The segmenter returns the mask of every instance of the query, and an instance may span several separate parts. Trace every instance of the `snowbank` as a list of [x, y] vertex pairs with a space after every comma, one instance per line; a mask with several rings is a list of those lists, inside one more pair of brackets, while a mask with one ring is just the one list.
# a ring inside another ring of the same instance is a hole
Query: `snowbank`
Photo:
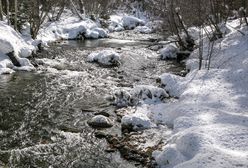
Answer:
[[114, 51], [112, 50], [105, 50], [98, 52], [94, 52], [89, 55], [88, 56], [87, 61], [90, 62], [96, 62], [102, 65], [111, 66], [118, 65], [120, 61], [120, 55]]
[[[14, 70], [20, 70], [31, 71], [35, 69], [28, 59], [25, 58], [26, 57], [30, 56], [35, 49], [35, 47], [31, 44], [30, 44], [23, 39], [20, 34], [19, 34], [11, 27], [7, 25], [3, 22], [0, 22], [0, 70], [0, 74], [9, 74], [14, 72]], [[11, 60], [6, 54], [11, 53], [13, 52], [13, 57], [20, 63], [21, 67], [15, 67]], [[24, 58], [20, 58], [23, 57], [25, 57]]]
[[125, 16], [122, 18], [123, 26], [125, 29], [133, 29], [138, 26], [144, 26], [145, 24], [146, 23], [142, 20], [132, 16]]
[[22, 38], [20, 34], [15, 31], [14, 29], [3, 22], [0, 21], [0, 45], [0, 51], [5, 54], [9, 53], [14, 51], [16, 55], [22, 57], [26, 57], [30, 56], [35, 49], [35, 48], [33, 45], [29, 44]]
[[[205, 63], [208, 63], [207, 59], [208, 55], [208, 42], [205, 43], [203, 56], [204, 60], [203, 69], [199, 71], [197, 59], [198, 51], [194, 51], [187, 63], [190, 73], [184, 78], [168, 74], [164, 74], [160, 77], [165, 89], [172, 95], [179, 97], [179, 101], [175, 103], [154, 105], [150, 107], [149, 115], [158, 123], [163, 123], [173, 128], [173, 132], [167, 144], [159, 151], [154, 152], [153, 155], [159, 166], [163, 168], [170, 168], [174, 167], [181, 168], [210, 167], [218, 168], [223, 167], [247, 167], [248, 163], [247, 159], [248, 157], [248, 117], [247, 113], [248, 105], [248, 68], [247, 64], [248, 48], [248, 38], [232, 28], [232, 30], [226, 31], [229, 33], [222, 39], [217, 40], [214, 45], [213, 57], [211, 60], [211, 68], [208, 72], [205, 67]], [[227, 24], [239, 29], [235, 24], [236, 20]], [[240, 29], [247, 34], [248, 30], [245, 26]]]
[[61, 40], [72, 40], [86, 38], [92, 39], [103, 38], [107, 37], [108, 35], [107, 31], [101, 28], [100, 28], [98, 24], [89, 19], [85, 18], [85, 20], [81, 20], [76, 16], [69, 11], [70, 10], [65, 10], [59, 21], [48, 22], [42, 25], [41, 29], [38, 34], [37, 39], [41, 40], [43, 43], [47, 43], [56, 41]]
[[[133, 16], [123, 15], [111, 15], [109, 21], [109, 28], [108, 28], [111, 32], [116, 31], [120, 31], [133, 29], [139, 26], [144, 26], [146, 22], [138, 18]], [[140, 27], [135, 31], [138, 31], [142, 33], [150, 33], [150, 31], [151, 29], [147, 27]]]
[[[148, 99], [152, 98], [150, 91], [135, 92], [136, 89], [125, 90], [116, 95], [117, 99], [121, 105], [135, 102], [135, 96], [140, 95], [138, 101], [141, 105], [145, 103], [147, 106], [146, 111], [139, 112], [140, 105], [135, 113], [124, 116], [122, 122], [123, 124], [136, 126], [140, 125], [149, 129], [149, 124], [161, 125], [167, 125], [171, 130], [169, 138], [163, 140], [164, 146], [159, 150], [153, 152], [153, 156], [159, 167], [164, 168], [186, 168], [209, 167], [217, 168], [236, 167], [247, 167], [248, 163], [248, 115], [247, 111], [248, 107], [248, 40], [248, 27], [238, 27], [237, 21], [227, 22], [227, 33], [224, 38], [215, 41], [213, 53], [209, 70], [204, 66], [208, 64], [209, 44], [206, 37], [204, 38], [203, 55], [203, 69], [198, 71], [198, 50], [194, 51], [187, 62], [187, 66], [190, 71], [186, 77], [181, 77], [165, 73], [160, 76], [161, 87], [171, 96], [179, 98], [166, 104], [162, 101], [154, 103], [148, 103], [142, 100], [143, 94]], [[171, 52], [176, 50], [172, 47], [165, 50], [165, 56], [171, 57]], [[191, 33], [197, 38], [198, 30], [192, 28]], [[241, 30], [245, 35], [236, 30]]]

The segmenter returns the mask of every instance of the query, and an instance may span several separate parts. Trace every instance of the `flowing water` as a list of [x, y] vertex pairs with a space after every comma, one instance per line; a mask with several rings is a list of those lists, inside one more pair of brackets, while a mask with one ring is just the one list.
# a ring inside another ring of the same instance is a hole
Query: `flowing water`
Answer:
[[[105, 97], [121, 87], [131, 87], [137, 84], [155, 84], [156, 76], [166, 72], [178, 73], [182, 71], [183, 67], [173, 62], [159, 61], [156, 53], [148, 49], [149, 42], [144, 42], [108, 39], [100, 39], [102, 40], [82, 41], [70, 41], [65, 43], [53, 45], [48, 49], [37, 56], [41, 58], [48, 58], [51, 63], [44, 62], [44, 64], [38, 68], [37, 72], [18, 72], [11, 75], [4, 76], [0, 76], [0, 167], [15, 167], [26, 168], [30, 167], [59, 168], [63, 167], [78, 168], [86, 168], [101, 167], [105, 168], [120, 167], [126, 168], [136, 167], [134, 163], [128, 162], [122, 159], [118, 152], [110, 153], [104, 152], [108, 145], [104, 139], [97, 139], [94, 135], [95, 130], [87, 125], [87, 121], [93, 116], [95, 112], [106, 111], [111, 114], [111, 119], [115, 120], [114, 112], [115, 107], [111, 106]], [[86, 62], [86, 57], [90, 52], [104, 49], [111, 48], [119, 52], [122, 58], [121, 66], [109, 68]], [[114, 134], [120, 134], [119, 124], [116, 122], [115, 126], [109, 130]]]

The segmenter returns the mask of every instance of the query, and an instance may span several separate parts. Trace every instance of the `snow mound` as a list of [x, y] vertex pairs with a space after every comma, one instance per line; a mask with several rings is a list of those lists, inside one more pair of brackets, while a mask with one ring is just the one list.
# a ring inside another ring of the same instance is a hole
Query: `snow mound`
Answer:
[[118, 31], [116, 32], [120, 31], [124, 31], [125, 29], [123, 27], [122, 20], [122, 16], [115, 15], [111, 15], [109, 21], [109, 26], [108, 28], [111, 32]]
[[152, 33], [152, 29], [146, 26], [139, 26], [137, 27], [133, 30], [139, 33], [147, 34]]
[[102, 28], [95, 28], [92, 30], [98, 32], [100, 38], [104, 38], [108, 37], [108, 32]]
[[169, 59], [175, 59], [177, 58], [177, 54], [179, 50], [176, 46], [175, 44], [170, 44], [166, 45], [163, 49], [160, 50], [161, 58], [162, 60]]
[[179, 76], [167, 73], [162, 74], [160, 77], [159, 77], [161, 85], [166, 90], [170, 96], [175, 97], [179, 97], [181, 94], [183, 90], [184, 86], [184, 78]]
[[186, 161], [185, 155], [184, 157], [178, 150], [177, 150], [175, 145], [169, 145], [161, 152], [159, 152], [157, 151], [153, 153], [153, 157], [155, 158], [157, 164], [160, 165], [165, 165], [162, 167], [166, 167], [170, 168], [171, 166], [171, 168], [175, 166], [179, 163]]
[[132, 89], [125, 89], [119, 90], [115, 92], [115, 104], [120, 107], [124, 107], [130, 105], [130, 106], [137, 105], [139, 102], [148, 103], [160, 102], [169, 97], [169, 96], [164, 89], [148, 85], [139, 85], [137, 86], [136, 86]]
[[138, 26], [144, 26], [145, 24], [146, 23], [142, 20], [133, 16], [125, 16], [122, 18], [123, 26], [125, 29], [133, 29]]
[[111, 66], [115, 66], [119, 64], [120, 60], [120, 55], [114, 51], [112, 50], [105, 50], [98, 52], [94, 52], [89, 55], [88, 56], [87, 61], [90, 62], [96, 62], [102, 65]]
[[99, 37], [99, 32], [92, 30], [87, 30], [85, 34], [85, 37], [91, 39], [98, 39]]
[[111, 15], [109, 21], [109, 28], [108, 28], [111, 32], [116, 31], [121, 31], [133, 29], [139, 26], [141, 26], [141, 27], [137, 28], [136, 32], [137, 31], [143, 33], [150, 33], [150, 28], [143, 25], [145, 25], [145, 22], [142, 20], [138, 18], [133, 16], [121, 15]]
[[107, 34], [109, 34], [103, 29], [98, 27], [97, 23], [96, 23], [89, 19], [81, 20], [77, 17], [69, 12], [67, 10], [68, 14], [67, 15], [62, 17], [59, 21], [49, 22], [45, 24], [43, 24], [41, 29], [38, 34], [37, 39], [41, 40], [43, 43], [47, 43], [56, 41], [61, 40], [69, 40], [80, 39], [85, 37], [91, 39], [104, 38], [108, 36]]
[[[0, 74], [9, 74], [14, 72], [14, 70], [20, 70], [31, 71], [35, 69], [34, 67], [26, 57], [30, 56], [35, 49], [35, 47], [24, 40], [19, 33], [18, 33], [11, 27], [7, 25], [3, 22], [0, 22], [0, 70]], [[15, 67], [11, 60], [6, 54], [10, 54], [8, 53], [13, 53], [13, 57], [20, 63], [21, 67]], [[25, 58], [20, 58], [23, 57]]]
[[29, 44], [22, 38], [20, 34], [16, 32], [13, 28], [0, 21], [0, 52], [6, 54], [14, 51], [15, 55], [21, 57], [26, 57], [30, 56], [35, 49], [35, 47], [34, 46]]
[[124, 116], [121, 121], [122, 129], [127, 129], [131, 131], [132, 130], [136, 131], [139, 130], [147, 129], [151, 128], [155, 126], [147, 116], [141, 108], [140, 108], [135, 112], [137, 113], [126, 115]]

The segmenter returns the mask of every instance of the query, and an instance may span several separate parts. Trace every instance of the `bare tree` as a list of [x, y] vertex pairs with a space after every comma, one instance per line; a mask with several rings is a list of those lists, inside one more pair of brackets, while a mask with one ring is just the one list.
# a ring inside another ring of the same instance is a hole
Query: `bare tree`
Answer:
[[17, 22], [18, 8], [18, 4], [17, 0], [14, 0], [14, 8], [15, 12], [14, 19], [14, 27], [16, 31], [18, 28]]
[[3, 9], [2, 0], [0, 0], [0, 19], [2, 22], [3, 18]]
[[6, 14], [8, 23], [10, 26], [10, 20], [9, 7], [9, 0], [6, 0]]

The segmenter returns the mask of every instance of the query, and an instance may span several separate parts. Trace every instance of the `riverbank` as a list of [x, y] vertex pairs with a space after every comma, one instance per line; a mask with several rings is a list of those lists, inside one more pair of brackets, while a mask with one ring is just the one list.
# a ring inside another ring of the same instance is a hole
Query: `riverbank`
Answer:
[[[165, 130], [168, 134], [162, 141], [163, 147], [152, 154], [160, 168], [183, 167], [247, 167], [247, 159], [248, 155], [247, 150], [248, 120], [247, 115], [248, 103], [248, 79], [247, 58], [248, 54], [247, 39], [247, 27], [243, 26], [239, 27], [239, 20], [228, 21], [227, 34], [221, 39], [217, 40], [214, 44], [214, 50], [210, 70], [203, 68], [203, 70], [198, 70], [198, 50], [194, 51], [186, 63], [187, 67], [190, 71], [186, 77], [182, 77], [169, 74], [164, 74], [159, 77], [161, 84], [170, 96], [179, 98], [175, 102], [167, 103], [158, 103], [148, 104], [143, 101], [143, 105], [139, 106], [134, 114], [129, 115], [132, 119], [132, 116], [147, 116], [139, 118], [144, 124], [149, 122], [158, 127], [161, 125], [167, 126]], [[207, 59], [208, 53], [208, 43], [205, 43], [204, 50], [204, 59]], [[135, 119], [129, 123], [135, 125]], [[243, 34], [236, 30], [242, 30]]]

